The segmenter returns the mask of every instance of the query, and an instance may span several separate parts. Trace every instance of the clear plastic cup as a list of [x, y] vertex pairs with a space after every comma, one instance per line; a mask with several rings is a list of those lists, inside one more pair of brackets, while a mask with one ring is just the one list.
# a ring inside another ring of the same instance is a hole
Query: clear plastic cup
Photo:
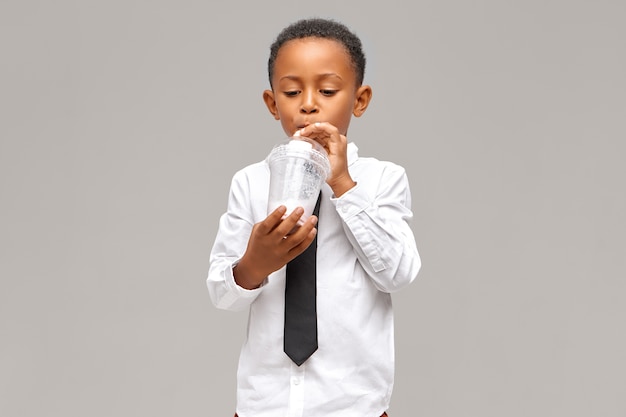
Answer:
[[308, 138], [296, 136], [288, 138], [275, 146], [266, 159], [270, 169], [270, 183], [268, 203], [268, 214], [281, 205], [285, 205], [287, 209], [284, 217], [289, 215], [296, 207], [303, 207], [304, 212], [297, 224], [302, 225], [306, 219], [312, 215], [321, 187], [330, 173], [330, 163], [325, 149], [317, 142]]

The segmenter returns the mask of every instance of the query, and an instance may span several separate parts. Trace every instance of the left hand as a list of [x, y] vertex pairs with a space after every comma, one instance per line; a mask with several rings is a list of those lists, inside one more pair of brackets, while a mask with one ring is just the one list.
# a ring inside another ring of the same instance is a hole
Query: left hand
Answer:
[[294, 134], [294, 136], [303, 136], [315, 140], [323, 146], [328, 154], [331, 168], [330, 174], [326, 181], [332, 189], [336, 197], [338, 197], [356, 185], [349, 174], [347, 158], [347, 139], [345, 135], [340, 134], [337, 128], [332, 124], [325, 122], [317, 122], [301, 129]]

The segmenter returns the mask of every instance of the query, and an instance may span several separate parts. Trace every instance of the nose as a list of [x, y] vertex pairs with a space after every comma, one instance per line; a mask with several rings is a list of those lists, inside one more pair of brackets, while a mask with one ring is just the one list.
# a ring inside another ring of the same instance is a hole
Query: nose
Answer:
[[302, 94], [302, 102], [300, 108], [300, 113], [309, 114], [318, 112], [316, 101], [315, 103], [314, 93], [309, 91]]

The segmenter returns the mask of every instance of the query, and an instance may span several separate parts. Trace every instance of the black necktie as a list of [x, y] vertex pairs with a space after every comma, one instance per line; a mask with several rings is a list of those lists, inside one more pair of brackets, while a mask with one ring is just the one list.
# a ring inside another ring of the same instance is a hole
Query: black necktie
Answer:
[[[284, 340], [284, 352], [299, 366], [305, 362], [317, 349], [316, 288], [316, 260], [317, 234], [309, 247], [302, 253], [287, 264], [286, 271], [285, 305]], [[321, 198], [321, 193], [317, 201], [313, 214], [319, 217], [319, 209]]]

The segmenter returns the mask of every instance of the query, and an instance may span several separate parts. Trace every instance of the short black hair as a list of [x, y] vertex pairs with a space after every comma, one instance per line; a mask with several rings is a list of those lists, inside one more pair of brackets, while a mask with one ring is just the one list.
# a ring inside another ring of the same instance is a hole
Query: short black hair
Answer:
[[330, 19], [316, 18], [303, 19], [289, 25], [280, 32], [270, 48], [270, 54], [268, 62], [268, 74], [271, 87], [275, 63], [279, 50], [285, 43], [295, 39], [299, 39], [313, 37], [335, 40], [344, 46], [350, 57], [356, 77], [357, 85], [360, 86], [363, 82], [364, 77], [366, 60], [361, 41], [358, 36], [351, 31], [343, 24]]

